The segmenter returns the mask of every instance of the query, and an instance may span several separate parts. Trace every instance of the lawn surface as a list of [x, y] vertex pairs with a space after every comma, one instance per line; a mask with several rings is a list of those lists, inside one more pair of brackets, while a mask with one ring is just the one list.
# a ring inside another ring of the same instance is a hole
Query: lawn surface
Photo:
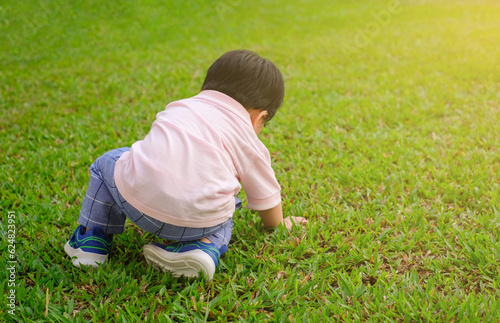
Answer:
[[[0, 62], [1, 236], [0, 287], [3, 292], [0, 320], [27, 322], [239, 321], [243, 322], [334, 321], [467, 321], [500, 322], [500, 130], [500, 5], [497, 0], [375, 1], [120, 1], [5, 1], [0, 5]], [[253, 50], [275, 62], [285, 77], [287, 91], [284, 105], [260, 136], [272, 154], [274, 168], [282, 188], [285, 215], [304, 216], [310, 220], [306, 229], [265, 231], [256, 215], [244, 208], [236, 214], [233, 241], [212, 281], [177, 279], [148, 267], [142, 255], [142, 245], [158, 239], [128, 224], [124, 234], [115, 238], [109, 266], [90, 271], [74, 268], [62, 248], [74, 229], [93, 160], [108, 150], [129, 145], [145, 137], [157, 113], [170, 101], [197, 95], [208, 66], [225, 51], [241, 48]], [[15, 261], [14, 287], [10, 286], [9, 261]], [[15, 315], [8, 314], [11, 289], [15, 297]], [[9, 238], [9, 219], [15, 230], [15, 245]]]

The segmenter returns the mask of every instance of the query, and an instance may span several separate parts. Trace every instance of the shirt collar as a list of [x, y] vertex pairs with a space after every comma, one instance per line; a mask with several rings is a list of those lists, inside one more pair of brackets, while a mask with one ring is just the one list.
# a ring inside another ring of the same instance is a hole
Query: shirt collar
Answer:
[[194, 97], [194, 98], [208, 101], [213, 103], [219, 106], [236, 114], [243, 120], [250, 125], [252, 125], [250, 115], [246, 109], [237, 101], [231, 97], [221, 92], [213, 90], [204, 90]]

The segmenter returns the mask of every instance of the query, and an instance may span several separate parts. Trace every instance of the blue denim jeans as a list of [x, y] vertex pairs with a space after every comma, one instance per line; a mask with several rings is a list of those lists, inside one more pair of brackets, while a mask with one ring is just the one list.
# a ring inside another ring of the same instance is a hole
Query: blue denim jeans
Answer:
[[[175, 241], [188, 241], [197, 240], [206, 237], [220, 249], [222, 253], [226, 251], [232, 234], [233, 224], [232, 218], [216, 226], [204, 228], [196, 228], [182, 227], [162, 222], [142, 213], [127, 202], [120, 194], [115, 184], [114, 175], [115, 163], [124, 152], [129, 151], [129, 146], [109, 151], [95, 160], [90, 169], [90, 178], [88, 186], [82, 205], [78, 221], [82, 225], [89, 229], [100, 227], [106, 234], [122, 234], [127, 217], [140, 228], [154, 235], [164, 239]], [[242, 202], [235, 196], [235, 210], [241, 207]]]

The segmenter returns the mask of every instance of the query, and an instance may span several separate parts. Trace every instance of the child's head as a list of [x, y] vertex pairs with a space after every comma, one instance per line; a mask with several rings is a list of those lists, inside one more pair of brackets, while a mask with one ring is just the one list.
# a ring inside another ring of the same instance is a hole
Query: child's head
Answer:
[[204, 83], [201, 90], [215, 90], [223, 93], [231, 97], [244, 106], [247, 110], [254, 109], [268, 111], [264, 121], [269, 121], [274, 115], [283, 102], [284, 96], [284, 82], [280, 71], [272, 62], [251, 51], [245, 50], [234, 50], [226, 53], [214, 62], [208, 70]]

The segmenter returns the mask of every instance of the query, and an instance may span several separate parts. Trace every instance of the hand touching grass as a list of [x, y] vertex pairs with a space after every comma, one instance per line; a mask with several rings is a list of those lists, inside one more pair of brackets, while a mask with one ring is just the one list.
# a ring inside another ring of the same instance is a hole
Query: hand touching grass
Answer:
[[288, 230], [290, 230], [294, 227], [292, 226], [297, 226], [301, 225], [303, 227], [308, 223], [307, 219], [303, 218], [305, 217], [288, 216], [290, 217], [286, 217], [283, 221], [283, 223]]

